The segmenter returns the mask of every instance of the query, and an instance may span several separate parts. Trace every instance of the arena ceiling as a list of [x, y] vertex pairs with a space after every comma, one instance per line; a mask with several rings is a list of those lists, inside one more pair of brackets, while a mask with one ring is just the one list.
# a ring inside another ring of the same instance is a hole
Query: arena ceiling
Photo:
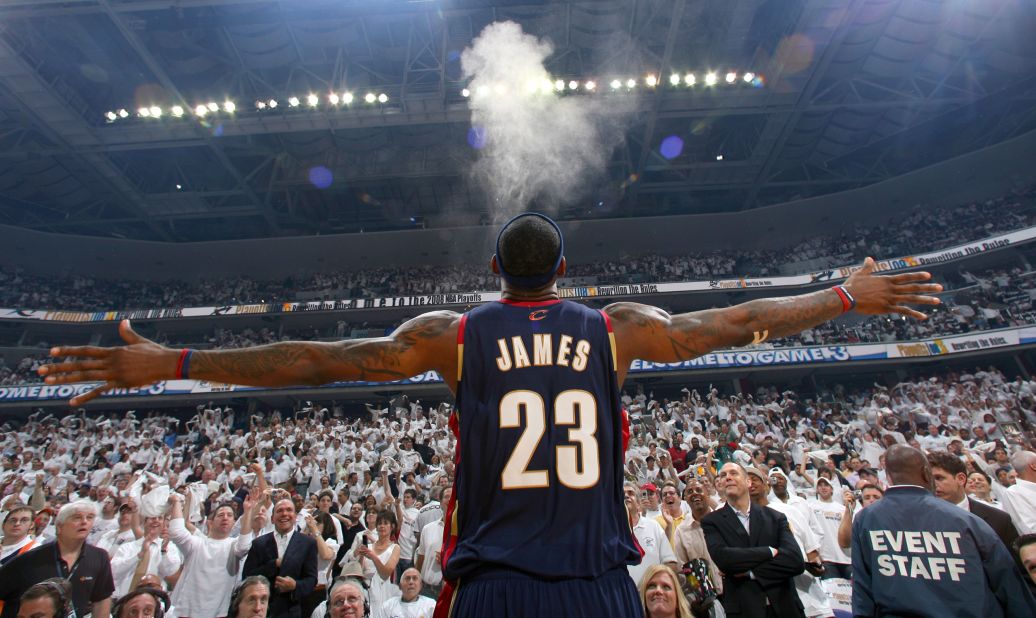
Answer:
[[[557, 47], [547, 66], [553, 75], [572, 80], [709, 70], [755, 72], [765, 77], [764, 88], [638, 88], [635, 119], [609, 166], [607, 186], [561, 213], [564, 219], [732, 211], [867, 185], [1036, 129], [1036, 2], [1019, 0], [635, 0], [569, 2], [436, 0], [1, 0], [0, 5], [0, 222], [45, 231], [170, 241], [184, 241], [353, 232], [467, 224], [491, 219], [484, 197], [471, 187], [468, 171], [477, 153], [467, 142], [470, 117], [458, 57], [488, 23], [511, 19]], [[284, 104], [290, 94], [346, 90], [387, 94], [384, 104], [293, 109]], [[192, 117], [196, 103], [234, 100], [238, 113]], [[661, 141], [675, 134], [685, 145], [677, 157], [661, 156]], [[314, 187], [309, 171], [326, 167], [335, 180], [328, 189]], [[134, 118], [139, 106], [166, 105], [163, 118]], [[258, 114], [254, 102], [273, 98], [281, 105]], [[109, 123], [105, 114], [125, 107], [131, 116]], [[186, 107], [185, 118], [172, 119], [169, 105]]]

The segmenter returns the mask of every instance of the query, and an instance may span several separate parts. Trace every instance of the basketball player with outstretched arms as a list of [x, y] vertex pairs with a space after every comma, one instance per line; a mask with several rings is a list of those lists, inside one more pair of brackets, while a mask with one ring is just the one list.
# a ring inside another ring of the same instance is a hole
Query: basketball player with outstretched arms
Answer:
[[753, 300], [736, 306], [672, 315], [648, 305], [621, 301], [599, 311], [559, 298], [556, 281], [567, 272], [560, 228], [546, 216], [528, 212], [511, 220], [501, 229], [491, 267], [501, 278], [502, 298], [462, 314], [448, 311], [427, 312], [403, 324], [391, 336], [335, 342], [285, 342], [234, 350], [174, 350], [136, 335], [127, 320], [119, 324], [125, 347], [54, 347], [51, 356], [78, 358], [41, 367], [47, 385], [99, 380], [104, 384], [70, 401], [76, 407], [109, 390], [183, 377], [232, 384], [272, 387], [321, 384], [340, 381], [395, 381], [435, 369], [457, 398], [450, 424], [457, 437], [455, 489], [446, 514], [442, 558], [444, 578], [450, 583], [440, 597], [436, 615], [469, 618], [543, 616], [641, 616], [642, 608], [625, 566], [640, 560], [623, 501], [621, 386], [633, 359], [664, 363], [689, 360], [714, 350], [751, 344], [795, 334], [852, 310], [866, 314], [896, 313], [924, 320], [926, 316], [906, 305], [937, 305], [940, 288], [925, 271], [877, 277], [872, 258], [840, 286], [797, 296]]

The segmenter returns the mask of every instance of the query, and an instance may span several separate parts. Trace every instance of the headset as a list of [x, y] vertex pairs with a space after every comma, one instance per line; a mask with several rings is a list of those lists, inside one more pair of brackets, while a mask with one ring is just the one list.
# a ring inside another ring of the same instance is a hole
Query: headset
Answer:
[[163, 618], [170, 606], [171, 602], [168, 593], [161, 589], [149, 586], [141, 586], [124, 595], [114, 602], [110, 613], [113, 618], [119, 618], [119, 614], [124, 606], [132, 599], [145, 594], [151, 595], [156, 601], [156, 605], [154, 618]]
[[368, 588], [366, 582], [361, 578], [353, 576], [339, 576], [327, 585], [325, 604], [326, 610], [325, 617], [329, 617], [331, 613], [331, 595], [336, 584], [353, 583], [357, 585], [361, 591], [363, 599], [363, 616], [366, 618], [370, 616], [370, 609]]
[[71, 599], [71, 586], [65, 579], [56, 577], [41, 581], [35, 586], [41, 586], [52, 594], [49, 598], [56, 600], [54, 618], [75, 618], [76, 614], [74, 606]]

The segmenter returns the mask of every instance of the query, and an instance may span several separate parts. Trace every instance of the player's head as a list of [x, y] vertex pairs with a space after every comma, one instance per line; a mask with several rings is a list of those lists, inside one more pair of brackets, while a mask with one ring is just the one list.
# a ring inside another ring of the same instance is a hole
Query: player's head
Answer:
[[515, 217], [502, 227], [497, 239], [496, 252], [492, 261], [493, 271], [501, 276], [509, 286], [522, 289], [535, 290], [549, 286], [565, 272], [564, 245], [562, 234], [556, 223], [547, 216], [537, 213], [525, 213]]

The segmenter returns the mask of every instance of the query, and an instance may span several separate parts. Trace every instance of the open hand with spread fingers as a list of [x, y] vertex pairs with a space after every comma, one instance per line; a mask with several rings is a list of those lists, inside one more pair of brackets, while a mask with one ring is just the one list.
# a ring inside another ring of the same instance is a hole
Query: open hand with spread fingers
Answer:
[[916, 272], [893, 275], [876, 275], [877, 265], [873, 258], [868, 257], [861, 268], [852, 274], [842, 285], [852, 296], [855, 301], [855, 311], [865, 314], [878, 314], [895, 313], [921, 320], [927, 319], [927, 315], [906, 305], [937, 305], [941, 303], [940, 299], [929, 294], [941, 292], [943, 288], [940, 284], [924, 283], [931, 279], [931, 274], [927, 272]]
[[50, 356], [54, 358], [73, 357], [77, 359], [44, 365], [39, 368], [39, 373], [48, 385], [58, 385], [81, 382], [102, 381], [102, 385], [72, 399], [69, 404], [74, 407], [81, 405], [114, 388], [123, 388], [145, 386], [160, 380], [175, 378], [179, 352], [163, 346], [141, 336], [132, 329], [129, 320], [123, 320], [118, 327], [120, 335], [127, 345], [116, 347], [79, 346], [55, 347], [50, 350]]

